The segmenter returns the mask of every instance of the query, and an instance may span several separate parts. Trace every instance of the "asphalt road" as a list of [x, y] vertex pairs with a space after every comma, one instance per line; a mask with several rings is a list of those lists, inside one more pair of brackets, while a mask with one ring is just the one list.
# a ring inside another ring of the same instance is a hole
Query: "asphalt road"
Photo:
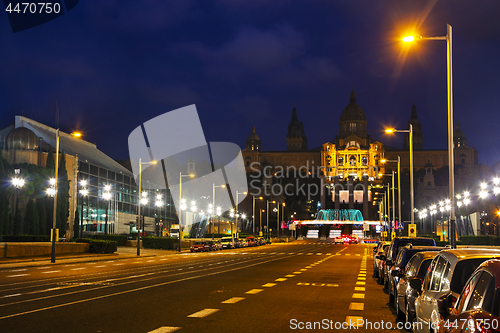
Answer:
[[193, 253], [92, 262], [0, 270], [0, 332], [158, 332], [309, 332], [338, 330], [364, 332], [372, 331], [399, 332], [393, 311], [388, 305], [388, 296], [372, 277], [372, 245], [333, 245], [329, 241], [307, 240], [284, 244], [206, 253]]

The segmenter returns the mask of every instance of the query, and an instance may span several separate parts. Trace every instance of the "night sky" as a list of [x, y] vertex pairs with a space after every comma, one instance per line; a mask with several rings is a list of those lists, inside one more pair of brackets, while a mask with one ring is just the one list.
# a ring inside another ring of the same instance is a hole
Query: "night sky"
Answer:
[[412, 30], [423, 36], [445, 36], [447, 22], [453, 26], [454, 98], [455, 121], [459, 121], [470, 146], [479, 150], [479, 162], [490, 165], [500, 160], [500, 92], [500, 0], [449, 0], [435, 1], [405, 0], [334, 0], [322, 1], [246, 0], [178, 1], [156, 0], [131, 1], [103, 0], [82, 0], [72, 11], [50, 22], [28, 30], [12, 33], [6, 13], [0, 14], [0, 127], [8, 126], [20, 114], [51, 126], [56, 124], [56, 100], [59, 105], [59, 125], [65, 131], [81, 130], [86, 139], [115, 159], [128, 159], [127, 137], [133, 129], [153, 117], [190, 104], [196, 104], [207, 141], [225, 141], [237, 143], [242, 149], [254, 123], [264, 150], [285, 150], [287, 129], [294, 104], [304, 125], [310, 149], [335, 139], [340, 114], [349, 101], [349, 94], [353, 88], [368, 120], [368, 131], [373, 138], [393, 147], [402, 148], [403, 134], [387, 137], [382, 128], [391, 125], [400, 129], [406, 128], [414, 101], [422, 125], [425, 149], [447, 149], [446, 41], [421, 41], [410, 46], [399, 39]]

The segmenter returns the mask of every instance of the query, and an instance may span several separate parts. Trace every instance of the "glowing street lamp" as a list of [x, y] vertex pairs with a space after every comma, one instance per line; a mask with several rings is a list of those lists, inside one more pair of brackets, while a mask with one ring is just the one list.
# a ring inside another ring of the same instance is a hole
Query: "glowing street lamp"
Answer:
[[[414, 195], [413, 172], [413, 134], [412, 125], [413, 124], [409, 123], [409, 130], [397, 130], [393, 128], [389, 128], [385, 129], [385, 132], [389, 134], [400, 132], [410, 133], [409, 134], [409, 142], [410, 174], [410, 191], [411, 215], [411, 223], [414, 224], [414, 213], [413, 215], [414, 207]], [[398, 171], [398, 175], [399, 177], [399, 173]]]
[[[148, 162], [142, 162], [142, 158], [139, 158], [139, 184], [138, 193], [142, 193], [141, 186], [142, 188], [142, 165], [156, 165], [158, 161], [152, 160]], [[139, 198], [138, 213], [138, 226], [137, 247], [137, 255], [140, 256], [140, 236], [141, 230], [140, 226], [141, 222], [141, 206], [142, 200], [143, 199]], [[143, 228], [143, 233], [145, 230], [145, 221], [144, 221], [142, 226]], [[146, 199], [146, 204], [147, 202], [147, 197]]]
[[[211, 209], [215, 214], [215, 193], [216, 195], [215, 189], [218, 188], [225, 188], [226, 186], [225, 184], [219, 185], [216, 186], [214, 182], [213, 185], [213, 189], [212, 202]], [[213, 219], [213, 213], [211, 218], [212, 230], [212, 240], [214, 240], [214, 229], [215, 227]], [[220, 207], [217, 208], [220, 210]], [[219, 214], [220, 216], [220, 213]]]
[[[450, 228], [453, 235], [450, 235], [450, 243], [452, 248], [456, 248], [455, 227], [455, 214], [453, 201], [454, 199], [454, 156], [453, 149], [454, 151], [453, 142], [453, 85], [452, 78], [453, 80], [452, 69], [452, 26], [447, 23], [447, 32], [446, 36], [432, 37], [424, 37], [420, 36], [419, 40], [443, 40], [447, 41], [447, 89], [448, 111], [448, 147], [449, 181], [449, 196], [452, 202], [450, 212]], [[403, 38], [403, 42], [412, 42], [416, 40], [413, 36], [407, 36]]]
[[108, 215], [109, 201], [111, 198], [111, 194], [110, 192], [111, 186], [107, 185], [104, 187], [104, 191], [105, 191], [102, 195], [103, 198], [106, 202], [105, 229], [105, 235], [109, 234], [108, 233]]

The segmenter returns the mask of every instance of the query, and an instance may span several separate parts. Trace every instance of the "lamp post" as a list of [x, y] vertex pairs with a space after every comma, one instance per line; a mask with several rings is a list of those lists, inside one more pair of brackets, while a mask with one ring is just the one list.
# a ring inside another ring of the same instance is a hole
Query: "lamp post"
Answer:
[[[214, 240], [214, 225], [213, 216], [215, 213], [215, 189], [218, 188], [225, 188], [226, 186], [225, 184], [221, 185], [217, 185], [213, 184], [213, 194], [212, 198], [213, 200], [211, 209], [212, 209], [211, 217], [212, 231], [212, 240]], [[237, 226], [236, 224], [236, 228], [237, 230]]]
[[[159, 210], [159, 215], [158, 213], [159, 219], [160, 221], [161, 219], [161, 208], [163, 205], [164, 204], [162, 200], [162, 194], [157, 194], [156, 197], [155, 205]], [[155, 228], [156, 236], [159, 236], [158, 227], [159, 229], [159, 220], [157, 225], [155, 220]], [[162, 231], [162, 237], [163, 235], [163, 230]], [[163, 229], [163, 224], [162, 223], [162, 227]]]
[[[25, 181], [24, 179], [20, 177], [20, 169], [16, 167], [15, 172], [16, 177], [12, 179], [12, 183], [13, 185], [16, 189], [16, 203], [14, 206], [15, 208], [14, 219], [17, 223], [18, 221], [18, 215], [19, 197], [19, 193], [20, 189], [24, 186]], [[20, 223], [18, 227], [20, 228], [18, 230], [20, 234], [24, 234], [24, 223]]]
[[[138, 223], [139, 229], [138, 227], [137, 246], [137, 256], [140, 256], [140, 236], [141, 228], [140, 230], [141, 218], [141, 206], [142, 198], [141, 200], [142, 191], [141, 187], [142, 175], [142, 165], [156, 165], [157, 161], [153, 160], [148, 162], [142, 162], [142, 158], [139, 158], [139, 185], [138, 194], [139, 198], [138, 207]], [[143, 229], [144, 232], [145, 229], [145, 220], [142, 225]]]
[[266, 212], [267, 214], [267, 220], [266, 218], [267, 226], [266, 231], [268, 234], [269, 230], [269, 204], [270, 202], [274, 204], [277, 201], [272, 201], [266, 200], [267, 202]]
[[[455, 228], [455, 219], [454, 196], [454, 156], [453, 149], [454, 151], [453, 142], [453, 85], [452, 78], [453, 80], [452, 67], [452, 26], [447, 23], [447, 32], [446, 36], [432, 37], [424, 37], [420, 36], [420, 40], [443, 40], [447, 41], [447, 90], [448, 112], [448, 149], [449, 171], [449, 197], [451, 198], [450, 219], [450, 226], [452, 234], [450, 244], [452, 248], [456, 248]], [[403, 41], [410, 42], [415, 40], [414, 36], [410, 36], [403, 38]]]
[[409, 133], [409, 142], [410, 174], [410, 190], [411, 216], [411, 224], [414, 224], [414, 193], [413, 172], [413, 134], [412, 125], [410, 122], [409, 126], [409, 130], [396, 130], [391, 128], [384, 131], [387, 133], [405, 132]]
[[57, 183], [58, 175], [59, 153], [59, 141], [60, 137], [59, 133], [59, 129], [57, 129], [56, 132], [56, 153], [55, 170], [54, 185], [53, 183], [54, 189], [54, 195], [53, 218], [53, 225], [51, 234], [52, 234], [51, 258], [51, 263], [55, 263], [56, 257], [55, 259], [56, 245], [56, 225], [57, 209], [56, 211], [57, 205]]
[[259, 210], [260, 214], [259, 221], [260, 222], [259, 231], [259, 236], [260, 234], [261, 232], [263, 236], [262, 229], [262, 213], [265, 211], [262, 209]]
[[397, 162], [397, 166], [398, 184], [398, 218], [400, 223], [402, 223], [401, 210], [401, 186], [400, 179], [401, 181], [400, 172], [400, 157], [399, 155], [397, 160], [388, 160], [382, 159], [381, 161], [382, 163], [389, 162]]
[[86, 188], [87, 182], [86, 180], [82, 180], [79, 185], [83, 188], [81, 189], [80, 190], [81, 203], [80, 222], [80, 233], [79, 231], [80, 238], [83, 238], [83, 213], [84, 197], [88, 195], [88, 191]]
[[239, 194], [243, 194], [245, 195], [248, 193], [246, 192], [240, 192], [236, 191], [236, 229], [238, 233], [238, 219], [239, 213], [238, 206], [239, 202], [238, 197]]
[[182, 209], [183, 204], [182, 193], [182, 179], [183, 177], [187, 177], [194, 178], [194, 174], [191, 174], [183, 175], [181, 171], [179, 174], [179, 205], [178, 210], [179, 228], [179, 232], [178, 241], [179, 245], [178, 248], [178, 252], [181, 252], [181, 231], [182, 223], [181, 221], [182, 217], [182, 213], [183, 207]]
[[[252, 222], [253, 228], [252, 232], [254, 232], [251, 234], [255, 235], [255, 198], [257, 197], [253, 196], [252, 195], [253, 201], [253, 209]], [[259, 197], [259, 200], [263, 200], [263, 197]]]
[[104, 192], [102, 195], [103, 198], [106, 202], [105, 224], [105, 235], [109, 234], [108, 233], [108, 217], [109, 201], [111, 198], [111, 192], [110, 194], [111, 187], [110, 185], [106, 185], [104, 188]]

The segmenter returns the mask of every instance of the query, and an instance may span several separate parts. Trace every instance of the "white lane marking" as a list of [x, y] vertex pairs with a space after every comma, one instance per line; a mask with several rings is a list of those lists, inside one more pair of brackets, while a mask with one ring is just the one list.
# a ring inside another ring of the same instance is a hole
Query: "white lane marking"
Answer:
[[295, 272], [292, 273], [294, 274], [300, 274], [303, 272], [297, 271]]
[[31, 274], [16, 274], [18, 275], [15, 275], [5, 276], [9, 278], [15, 277], [18, 277], [30, 275]]
[[314, 253], [307, 253], [307, 255], [312, 255]]
[[286, 275], [285, 277], [290, 278], [290, 277], [294, 277], [296, 275], [294, 275], [288, 274], [290, 275]]
[[18, 296], [22, 295], [20, 293], [16, 293], [16, 294], [7, 295], [3, 296], [5, 298]]
[[159, 260], [162, 260], [160, 261], [168, 260], [168, 258], [164, 258]]
[[322, 253], [316, 253], [316, 255], [322, 255]]
[[365, 287], [355, 287], [355, 291], [365, 291]]
[[206, 308], [206, 309], [199, 311], [188, 316], [186, 317], [191, 317], [200, 318], [205, 317], [214, 313], [220, 310], [218, 309], [214, 309]]
[[286, 278], [279, 278], [274, 281], [279, 282], [285, 281], [288, 279]]
[[28, 269], [24, 268], [26, 269], [17, 269], [9, 271], [10, 272], [14, 272], [25, 271]]
[[229, 304], [233, 304], [245, 299], [244, 297], [233, 297], [229, 299], [222, 302], [221, 303]]
[[365, 294], [359, 293], [354, 293], [352, 296], [352, 298], [364, 298], [365, 296]]
[[256, 294], [261, 292], [262, 291], [264, 290], [262, 289], [254, 289], [247, 291], [246, 294]]
[[181, 327], [170, 327], [164, 326], [149, 332], [147, 333], [170, 333], [178, 330]]
[[269, 283], [262, 285], [262, 287], [272, 287], [276, 285], [276, 283]]
[[83, 267], [81, 268], [74, 268], [70, 270], [77, 270], [86, 269]]
[[51, 273], [60, 272], [60, 270], [56, 270], [54, 271], [46, 271], [41, 273]]
[[108, 265], [101, 265], [99, 266], [94, 266], [97, 268], [105, 267]]
[[119, 265], [123, 265], [123, 263], [115, 263], [117, 264], [112, 264], [116, 266]]
[[37, 269], [43, 270], [41, 269], [48, 269], [51, 267], [41, 267]]
[[153, 262], [155, 260], [147, 260], [149, 261], [145, 261], [148, 262]]

